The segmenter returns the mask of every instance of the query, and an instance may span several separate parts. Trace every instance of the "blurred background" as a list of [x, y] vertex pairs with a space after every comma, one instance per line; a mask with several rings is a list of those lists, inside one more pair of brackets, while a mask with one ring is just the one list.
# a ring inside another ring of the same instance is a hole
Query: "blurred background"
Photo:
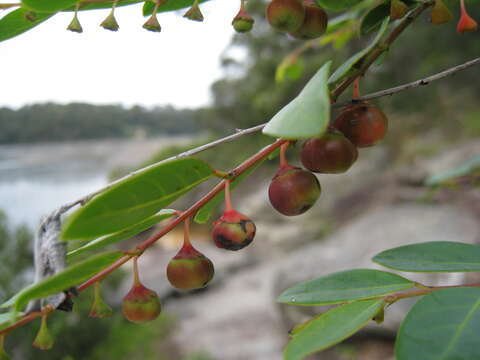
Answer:
[[[352, 41], [342, 46], [341, 42], [314, 46], [302, 55], [297, 66], [303, 69], [278, 81], [277, 65], [303, 43], [271, 29], [264, 18], [265, 1], [249, 0], [248, 9], [256, 20], [252, 33], [236, 35], [230, 24], [240, 5], [235, 1], [212, 0], [200, 6], [205, 17], [204, 23], [192, 23], [181, 17], [183, 12], [159, 15], [162, 32], [155, 35], [142, 30], [141, 5], [119, 8], [116, 14], [121, 30], [114, 34], [97, 27], [108, 11], [93, 11], [78, 14], [85, 32], [80, 35], [65, 31], [71, 14], [60, 14], [31, 31], [0, 45], [2, 96], [0, 100], [0, 296], [1, 302], [33, 280], [32, 251], [33, 235], [41, 217], [66, 202], [72, 201], [135, 169], [250, 126], [266, 122], [297, 94], [322, 63], [332, 58], [335, 68], [367, 43], [351, 30]], [[382, 145], [360, 151], [359, 161], [345, 174], [319, 176], [323, 192], [317, 204], [306, 214], [290, 219], [277, 214], [268, 202], [267, 189], [278, 160], [269, 160], [233, 192], [234, 205], [258, 224], [255, 241], [241, 252], [224, 252], [211, 245], [209, 224], [192, 227], [194, 245], [216, 264], [216, 276], [209, 288], [187, 293], [176, 292], [166, 281], [165, 266], [183, 241], [181, 229], [173, 231], [140, 258], [141, 276], [146, 286], [157, 291], [163, 300], [163, 316], [147, 325], [132, 325], [123, 319], [118, 309], [131, 283], [129, 266], [104, 280], [104, 297], [117, 311], [112, 319], [87, 319], [91, 298], [90, 290], [77, 299], [73, 314], [57, 313], [49, 323], [57, 342], [52, 350], [43, 352], [30, 346], [39, 324], [35, 323], [22, 327], [7, 337], [6, 347], [13, 359], [66, 359], [264, 360], [279, 359], [290, 328], [325, 308], [295, 308], [274, 303], [280, 292], [298, 282], [336, 271], [360, 267], [378, 268], [369, 259], [384, 249], [415, 242], [433, 240], [480, 242], [480, 196], [477, 179], [433, 189], [424, 185], [427, 178], [456, 168], [469, 161], [480, 165], [480, 69], [476, 67], [425, 86], [374, 101], [389, 117], [389, 131]], [[454, 22], [443, 26], [431, 26], [426, 13], [399, 38], [382, 62], [373, 67], [360, 86], [364, 94], [419, 79], [480, 56], [478, 33], [457, 35]], [[310, 359], [355, 360], [393, 359], [394, 333], [413, 300], [392, 305], [387, 311], [384, 325], [371, 324], [356, 337]], [[219, 169], [227, 171], [272, 140], [257, 133], [198, 155]], [[472, 280], [464, 274], [425, 276], [407, 274], [410, 278], [430, 284], [451, 284]], [[184, 209], [208, 190], [212, 183], [203, 185], [176, 202], [175, 208]], [[152, 229], [120, 245], [129, 249], [149, 234]], [[291, 163], [298, 165], [299, 144], [289, 152]], [[469, 13], [479, 21], [480, 8], [473, 2]], [[458, 15], [458, 3], [450, 1], [454, 15]]]

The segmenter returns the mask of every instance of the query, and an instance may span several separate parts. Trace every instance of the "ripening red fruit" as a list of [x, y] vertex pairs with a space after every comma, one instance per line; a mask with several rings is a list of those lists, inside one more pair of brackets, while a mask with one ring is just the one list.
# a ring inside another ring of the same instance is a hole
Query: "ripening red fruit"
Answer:
[[346, 172], [356, 160], [358, 156], [357, 148], [340, 132], [330, 130], [320, 138], [312, 138], [307, 140], [303, 145], [301, 153], [301, 160], [304, 167], [311, 171], [321, 173], [330, 173], [334, 174]]
[[305, 9], [300, 0], [272, 0], [268, 5], [266, 11], [266, 17], [271, 26], [278, 30], [288, 32], [295, 32], [300, 28], [304, 21], [305, 15]]
[[218, 248], [221, 248], [234, 251], [242, 249], [251, 243], [255, 235], [256, 229], [255, 224], [246, 216], [234, 210], [226, 210], [223, 214], [214, 224], [212, 232], [212, 236], [215, 243]]
[[136, 285], [134, 284], [128, 294], [123, 298], [122, 309], [123, 314], [127, 320], [136, 323], [142, 323], [154, 320], [158, 317], [161, 311], [161, 307], [160, 300], [156, 292], [147, 288], [141, 284]]
[[376, 144], [383, 139], [386, 133], [388, 125], [388, 120], [384, 113], [378, 108], [365, 102], [359, 102], [345, 107], [334, 121], [333, 126], [341, 132], [357, 147], [368, 147]]
[[293, 216], [302, 214], [312, 207], [320, 195], [321, 191], [320, 184], [315, 175], [308, 171], [288, 165], [280, 167], [273, 179], [269, 187], [269, 198], [272, 205], [277, 211], [286, 216]]
[[235, 31], [241, 33], [248, 32], [252, 29], [254, 22], [254, 20], [250, 15], [245, 9], [245, 0], [241, 0], [241, 6], [239, 11], [232, 21], [232, 26], [234, 27]]
[[169, 263], [167, 267], [167, 277], [172, 286], [178, 289], [185, 290], [190, 290], [204, 287], [212, 280], [214, 273], [214, 268], [213, 264], [210, 260], [197, 250], [188, 242], [184, 242], [183, 246], [176, 255]]
[[320, 37], [321, 35], [325, 33], [328, 23], [328, 16], [326, 12], [321, 8], [315, 4], [314, 0], [304, 0], [303, 4], [305, 8], [305, 16], [304, 21], [298, 30], [289, 34], [294, 37], [300, 39], [312, 39]]
[[472, 18], [467, 13], [465, 5], [464, 0], [461, 0], [461, 16], [459, 21], [457, 25], [457, 32], [461, 34], [468, 32], [476, 31], [478, 26], [477, 22]]
[[159, 298], [156, 292], [145, 287], [140, 281], [138, 273], [138, 257], [135, 257], [133, 261], [133, 267], [134, 279], [132, 288], [123, 299], [122, 306], [122, 312], [126, 319], [135, 323], [142, 323], [154, 320], [158, 317], [161, 311], [161, 306]]

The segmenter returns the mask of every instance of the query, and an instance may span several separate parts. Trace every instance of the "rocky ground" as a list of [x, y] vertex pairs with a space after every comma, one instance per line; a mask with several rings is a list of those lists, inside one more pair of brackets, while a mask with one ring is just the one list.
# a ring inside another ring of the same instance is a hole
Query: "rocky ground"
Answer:
[[[319, 203], [304, 215], [294, 218], [285, 218], [275, 213], [267, 201], [268, 178], [256, 179], [256, 184], [247, 186], [250, 195], [234, 196], [243, 199], [238, 210], [250, 215], [257, 224], [258, 232], [254, 243], [242, 251], [232, 253], [219, 250], [210, 245], [205, 227], [194, 234], [194, 242], [199, 249], [210, 257], [216, 265], [216, 276], [211, 286], [201, 291], [184, 294], [174, 292], [165, 279], [165, 266], [181, 240], [181, 232], [174, 233], [154, 251], [147, 252], [140, 265], [149, 269], [143, 272], [145, 283], [159, 291], [164, 300], [166, 311], [176, 316], [178, 321], [170, 341], [178, 356], [203, 351], [216, 360], [278, 360], [288, 339], [288, 330], [295, 325], [326, 309], [319, 308], [287, 306], [275, 303], [275, 298], [285, 289], [298, 282], [337, 271], [356, 268], [381, 268], [369, 260], [378, 252], [392, 247], [419, 242], [434, 241], [457, 241], [480, 244], [480, 189], [472, 187], [451, 188], [433, 192], [421, 185], [427, 176], [457, 166], [467, 159], [480, 154], [480, 144], [476, 142], [450, 149], [432, 158], [419, 159], [404, 168], [390, 169], [385, 152], [380, 148], [362, 151], [360, 159], [346, 175], [320, 176], [323, 192]], [[337, 360], [393, 360], [393, 344], [396, 330], [415, 298], [401, 301], [388, 308], [383, 325], [370, 324], [360, 334], [328, 351], [312, 356], [311, 359]], [[474, 281], [474, 275], [454, 274], [403, 274], [409, 278], [431, 285], [443, 285]]]

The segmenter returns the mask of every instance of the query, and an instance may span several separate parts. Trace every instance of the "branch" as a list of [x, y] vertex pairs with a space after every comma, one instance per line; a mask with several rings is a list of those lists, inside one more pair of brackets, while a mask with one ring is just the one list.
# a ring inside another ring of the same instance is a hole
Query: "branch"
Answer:
[[353, 102], [370, 100], [386, 96], [392, 95], [399, 92], [421, 86], [425, 86], [434, 81], [442, 79], [448, 76], [453, 75], [458, 72], [466, 69], [475, 65], [480, 65], [480, 57], [464, 63], [453, 67], [436, 74], [430, 76], [425, 78], [401, 85], [391, 88], [372, 93], [364, 96], [359, 97], [353, 100], [339, 104], [334, 104], [333, 107], [338, 108], [352, 103]]
[[0, 4], [0, 10], [4, 10], [9, 9], [13, 7], [20, 7], [21, 5], [21, 3], [3, 3], [5, 4]]
[[364, 75], [369, 68], [383, 53], [387, 51], [389, 47], [411, 23], [420, 16], [423, 11], [434, 4], [434, 1], [429, 1], [421, 4], [410, 14], [395, 28], [392, 31], [385, 41], [380, 46], [378, 45], [371, 53], [366, 55], [363, 59], [369, 59], [352, 75], [344, 80], [332, 91], [331, 96], [332, 102], [335, 102], [337, 99], [356, 78]]
[[[203, 197], [176, 218], [140, 244], [134, 249], [130, 251], [126, 251], [125, 255], [109, 266], [92, 277], [76, 288], [80, 292], [104, 278], [109, 274], [127, 262], [132, 258], [141, 254], [146, 249], [151, 246], [162, 237], [186, 219], [192, 216], [202, 207], [220, 192], [223, 190], [226, 180], [222, 180], [211, 190]], [[278, 140], [267, 146], [258, 152], [241, 164], [229, 172], [229, 180], [233, 180], [243, 173], [258, 162], [269, 155], [283, 144], [288, 142], [288, 140]], [[31, 313], [26, 315], [18, 321], [10, 326], [0, 331], [0, 335], [6, 334], [19, 327], [31, 321], [47, 312], [51, 311], [51, 308], [47, 307], [40, 312]]]

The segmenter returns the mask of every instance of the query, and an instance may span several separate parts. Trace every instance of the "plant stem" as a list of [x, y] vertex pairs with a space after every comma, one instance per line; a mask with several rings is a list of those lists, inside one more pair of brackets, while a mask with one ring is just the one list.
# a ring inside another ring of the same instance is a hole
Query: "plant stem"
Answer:
[[225, 207], [224, 211], [227, 212], [231, 211], [232, 209], [231, 197], [230, 188], [230, 180], [226, 178], [225, 183], [224, 193], [225, 199]]
[[289, 145], [289, 143], [287, 142], [283, 144], [280, 149], [280, 168], [284, 168], [288, 166], [288, 162], [286, 158], [286, 152]]
[[438, 286], [421, 286], [424, 288], [412, 290], [400, 292], [394, 294], [371, 298], [374, 299], [383, 299], [389, 303], [393, 303], [401, 299], [426, 295], [436, 291], [449, 288], [470, 287], [480, 287], [480, 283], [478, 284], [462, 284], [458, 285]]
[[409, 15], [395, 28], [393, 30], [381, 46], [377, 46], [371, 53], [366, 55], [365, 59], [367, 59], [363, 65], [349, 77], [342, 81], [331, 93], [331, 98], [334, 103], [337, 99], [354, 80], [358, 77], [364, 75], [369, 68], [389, 47], [400, 35], [415, 19], [419, 17], [422, 12], [434, 4], [434, 1], [428, 1], [421, 4]]

